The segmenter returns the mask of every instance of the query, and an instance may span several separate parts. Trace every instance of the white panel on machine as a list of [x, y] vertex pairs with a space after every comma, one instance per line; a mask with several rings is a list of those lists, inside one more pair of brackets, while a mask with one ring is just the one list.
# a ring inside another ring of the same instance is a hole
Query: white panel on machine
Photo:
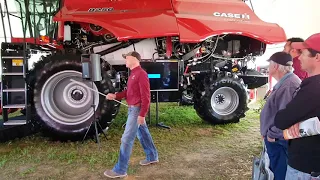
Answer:
[[[126, 48], [123, 48], [109, 54], [102, 56], [101, 58], [105, 60], [111, 65], [123, 65], [125, 64], [125, 60], [122, 56], [122, 55], [134, 50], [134, 49], [139, 53], [141, 54], [141, 58], [144, 59], [152, 59], [154, 53], [154, 58], [158, 58], [158, 54], [154, 52], [156, 52], [157, 47], [154, 39], [146, 39], [139, 42]], [[115, 43], [106, 45], [103, 46], [95, 47], [93, 50], [95, 53], [100, 52], [114, 46], [120, 44], [118, 43]]]
[[64, 25], [64, 41], [71, 41], [71, 27], [68, 25]]

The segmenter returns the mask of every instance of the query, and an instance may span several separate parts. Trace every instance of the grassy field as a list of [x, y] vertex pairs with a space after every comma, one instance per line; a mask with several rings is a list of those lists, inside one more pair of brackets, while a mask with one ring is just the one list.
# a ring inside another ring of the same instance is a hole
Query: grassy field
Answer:
[[[144, 158], [144, 153], [137, 139], [135, 142], [131, 158], [127, 179], [229, 179], [250, 179], [251, 175], [251, 171], [252, 157], [259, 154], [261, 147], [259, 132], [259, 125], [258, 114], [251, 110], [247, 113], [246, 118], [242, 119], [240, 123], [225, 125], [213, 126], [204, 122], [197, 116], [192, 107], [180, 107], [175, 103], [160, 103], [159, 112], [160, 122], [164, 122], [167, 125], [172, 126], [170, 130], [155, 127], [155, 107], [152, 105], [152, 125], [149, 127], [159, 152], [160, 163], [155, 165], [144, 167], [139, 166], [139, 161]], [[108, 168], [112, 168], [117, 161], [121, 135], [124, 129], [121, 127], [126, 120], [126, 110], [123, 106], [121, 111], [107, 133], [108, 141], [101, 135], [101, 149], [99, 150], [97, 144], [89, 140], [84, 143], [78, 142], [61, 143], [59, 142], [52, 142], [38, 134], [33, 136], [22, 139], [0, 144], [0, 175], [1, 179], [73, 179], [107, 179], [103, 176], [103, 172]]]

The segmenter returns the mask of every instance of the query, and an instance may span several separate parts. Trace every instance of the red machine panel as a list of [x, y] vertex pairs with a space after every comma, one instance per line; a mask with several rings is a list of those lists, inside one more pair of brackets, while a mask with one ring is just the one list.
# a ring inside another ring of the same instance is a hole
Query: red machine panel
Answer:
[[150, 0], [102, 0], [85, 1], [71, 0], [65, 0], [64, 6], [54, 18], [55, 21], [71, 21], [91, 23], [101, 26], [113, 33], [120, 40], [165, 36], [169, 36], [178, 35], [178, 30], [174, 13], [172, 10], [171, 1], [169, 0], [154, 1]]
[[269, 43], [276, 43], [286, 41], [286, 38], [284, 30], [276, 24], [267, 23], [259, 19], [249, 7], [247, 4], [239, 0], [172, 0], [175, 14], [177, 18], [178, 27], [181, 41], [197, 42], [205, 39], [210, 36], [226, 33], [240, 34], [254, 38]]
[[286, 38], [284, 30], [276, 24], [271, 23], [267, 23], [259, 19], [245, 3], [239, 0], [163, 0], [159, 1], [149, 0], [93, 0], [87, 1], [69, 0], [65, 0], [64, 6], [54, 18], [55, 21], [72, 21], [96, 24], [103, 27], [114, 34], [120, 40], [166, 36], [180, 36], [180, 41], [185, 42], [199, 42], [210, 36], [227, 33], [240, 34], [258, 39], [267, 43], [273, 43], [284, 42]]

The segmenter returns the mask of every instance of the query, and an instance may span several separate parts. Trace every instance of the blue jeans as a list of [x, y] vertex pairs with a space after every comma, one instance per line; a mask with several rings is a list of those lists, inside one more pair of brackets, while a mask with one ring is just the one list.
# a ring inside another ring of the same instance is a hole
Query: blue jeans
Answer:
[[286, 175], [287, 167], [287, 162], [288, 156], [287, 152], [288, 142], [285, 140], [279, 140], [275, 142], [269, 142], [266, 137], [265, 140], [265, 144], [267, 149], [267, 153], [269, 157], [270, 161], [270, 169], [274, 174], [274, 179], [277, 180], [284, 180]]
[[125, 130], [122, 136], [121, 141], [120, 152], [118, 161], [116, 165], [114, 166], [113, 171], [120, 174], [125, 174], [127, 171], [132, 150], [135, 138], [137, 136], [143, 148], [146, 155], [146, 159], [149, 161], [153, 161], [158, 160], [158, 153], [156, 148], [154, 144], [146, 123], [139, 126], [137, 122], [137, 119], [139, 115], [140, 111], [140, 107], [129, 107], [128, 110], [128, 116], [125, 128]]
[[320, 180], [320, 177], [311, 177], [311, 175], [307, 173], [302, 172], [295, 169], [288, 165], [287, 170], [286, 179], [284, 180]]

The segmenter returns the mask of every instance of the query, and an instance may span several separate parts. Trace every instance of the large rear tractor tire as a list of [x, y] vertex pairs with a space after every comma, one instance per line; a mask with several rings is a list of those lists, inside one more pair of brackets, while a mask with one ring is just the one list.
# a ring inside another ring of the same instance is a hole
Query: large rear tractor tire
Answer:
[[205, 93], [199, 99], [195, 101], [194, 107], [199, 117], [208, 122], [214, 124], [220, 124], [235, 123], [239, 122], [239, 118], [245, 117], [245, 113], [248, 109], [247, 105], [248, 101], [248, 95], [245, 87], [241, 79], [231, 75], [231, 77], [227, 75], [225, 76], [219, 77], [214, 81], [209, 86], [205, 87]]
[[[110, 79], [106, 71], [102, 71], [102, 82], [94, 82], [93, 87], [91, 82], [82, 80], [82, 69], [80, 56], [74, 55], [53, 55], [43, 59], [41, 63], [37, 63], [33, 72], [34, 82], [33, 93], [31, 97], [33, 112], [35, 112], [35, 117], [41, 126], [42, 131], [45, 135], [57, 140], [65, 141], [66, 140], [81, 140], [84, 136], [90, 125], [94, 120], [94, 114], [92, 105], [94, 96], [96, 118], [98, 118], [102, 129], [106, 129], [117, 114], [119, 109], [119, 104], [117, 104], [113, 101], [107, 101], [104, 97], [77, 83], [70, 81], [72, 79], [83, 83], [99, 92], [106, 94], [115, 92], [115, 90]], [[93, 124], [90, 129], [88, 136], [92, 135], [94, 126]]]

